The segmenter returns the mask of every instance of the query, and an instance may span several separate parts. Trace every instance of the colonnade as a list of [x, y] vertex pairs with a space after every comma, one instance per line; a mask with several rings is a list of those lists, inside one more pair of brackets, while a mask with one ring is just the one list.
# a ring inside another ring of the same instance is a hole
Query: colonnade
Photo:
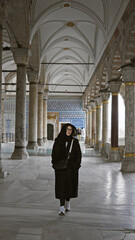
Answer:
[[[12, 51], [14, 59], [17, 66], [17, 76], [16, 99], [16, 108], [15, 131], [15, 147], [10, 159], [28, 159], [29, 157], [26, 149], [34, 149], [39, 146], [43, 146], [47, 138], [47, 99], [48, 95], [47, 91], [44, 91], [44, 86], [38, 83], [38, 79], [39, 77], [37, 72], [33, 71], [28, 71], [28, 73], [26, 69], [28, 62], [28, 49], [24, 48], [13, 48]], [[26, 138], [26, 75], [28, 75], [29, 85], [29, 126], [28, 143], [27, 145]]]
[[[118, 95], [120, 90], [121, 82], [122, 84], [121, 78], [117, 79], [113, 79], [107, 83], [111, 92], [102, 92], [99, 99], [93, 99], [96, 105], [96, 111], [93, 107], [93, 101], [88, 104], [86, 111], [86, 142], [90, 147], [94, 147], [96, 151], [99, 150], [102, 156], [107, 157], [109, 161], [122, 161], [121, 171], [126, 172], [135, 172], [135, 69], [134, 65], [131, 64], [127, 66], [125, 65], [122, 69], [122, 74], [125, 86], [125, 147], [124, 145], [125, 151], [124, 156], [121, 156], [120, 151], [118, 144]], [[111, 145], [108, 153], [107, 154], [108, 131], [108, 100], [111, 93], [112, 95], [112, 101], [111, 124]], [[90, 116], [95, 112], [96, 116], [96, 120], [90, 121], [95, 118]], [[102, 102], [102, 127], [101, 124], [101, 100]], [[93, 139], [93, 131], [95, 131], [95, 136]], [[102, 129], [102, 137], [100, 135]], [[97, 129], [95, 130], [92, 129]]]

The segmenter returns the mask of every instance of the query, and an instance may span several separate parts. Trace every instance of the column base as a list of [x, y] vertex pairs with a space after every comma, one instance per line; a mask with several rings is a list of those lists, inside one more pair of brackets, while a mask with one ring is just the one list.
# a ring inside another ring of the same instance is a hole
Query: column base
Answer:
[[94, 149], [97, 150], [99, 150], [99, 143], [97, 143], [99, 142], [95, 143]]
[[101, 156], [107, 158], [108, 156], [106, 152], [105, 146], [102, 146], [100, 150]]
[[44, 143], [48, 142], [47, 141], [47, 137], [44, 137], [43, 140]]
[[7, 176], [7, 172], [4, 168], [0, 167], [0, 178], [5, 178]]
[[44, 146], [44, 144], [43, 139], [38, 139], [38, 146]]
[[95, 147], [95, 143], [94, 140], [90, 139], [90, 148], [94, 148]]
[[38, 147], [37, 142], [30, 142], [29, 140], [27, 147], [25, 148], [30, 149], [38, 149]]
[[15, 147], [15, 149], [11, 156], [11, 159], [16, 160], [24, 160], [22, 159], [26, 160], [24, 159], [29, 159], [29, 156], [27, 152], [26, 153], [26, 148], [24, 147], [25, 148], [19, 147]]
[[135, 157], [130, 157], [130, 159], [127, 157], [126, 156], [122, 163], [121, 170], [123, 172], [125, 172], [130, 173], [135, 172]]
[[113, 161], [120, 162], [121, 160], [121, 156], [119, 150], [110, 150], [108, 158], [109, 161]]

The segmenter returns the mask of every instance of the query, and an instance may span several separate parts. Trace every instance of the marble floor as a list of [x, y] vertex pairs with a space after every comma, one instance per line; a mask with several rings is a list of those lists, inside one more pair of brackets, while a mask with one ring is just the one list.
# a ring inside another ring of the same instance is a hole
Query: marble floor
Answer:
[[8, 174], [5, 179], [0, 179], [0, 240], [87, 240], [135, 240], [135, 173], [122, 174], [120, 169], [122, 163], [110, 162], [106, 159], [101, 158], [100, 154], [92, 149], [88, 148], [81, 142], [81, 146], [83, 154], [82, 165], [79, 178], [79, 197], [71, 200], [71, 211], [62, 216], [58, 216], [59, 203], [54, 196], [54, 172], [51, 166], [51, 152], [52, 142], [48, 142], [45, 146], [36, 151], [32, 150], [28, 151], [30, 156], [29, 160], [10, 160], [11, 153], [13, 152], [13, 143], [2, 144], [2, 158], [1, 165], [7, 170]]

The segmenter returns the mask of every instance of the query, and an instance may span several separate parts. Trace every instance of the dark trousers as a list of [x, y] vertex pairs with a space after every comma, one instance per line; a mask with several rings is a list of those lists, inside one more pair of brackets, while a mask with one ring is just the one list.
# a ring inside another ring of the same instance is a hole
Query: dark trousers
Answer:
[[65, 204], [65, 200], [68, 201], [70, 201], [70, 199], [60, 199], [60, 206], [64, 206]]

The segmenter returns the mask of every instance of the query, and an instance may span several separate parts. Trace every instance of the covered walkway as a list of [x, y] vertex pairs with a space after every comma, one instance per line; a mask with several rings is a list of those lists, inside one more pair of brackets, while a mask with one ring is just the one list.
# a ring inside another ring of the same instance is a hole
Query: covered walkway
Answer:
[[83, 154], [82, 165], [80, 172], [79, 197], [76, 199], [72, 199], [71, 204], [72, 210], [64, 216], [58, 216], [59, 203], [54, 197], [54, 173], [51, 167], [51, 148], [53, 142], [49, 141], [45, 148], [41, 147], [37, 150], [28, 150], [30, 157], [28, 160], [8, 160], [14, 147], [12, 143], [7, 144], [2, 144], [2, 151], [3, 157], [2, 164], [8, 172], [8, 176], [4, 179], [0, 179], [0, 240], [59, 240], [57, 239], [66, 240], [135, 240], [135, 173], [127, 173], [123, 174], [120, 170], [121, 166], [121, 162], [109, 162], [106, 158], [101, 158], [100, 153], [90, 148], [86, 148], [82, 142], [81, 145]]

